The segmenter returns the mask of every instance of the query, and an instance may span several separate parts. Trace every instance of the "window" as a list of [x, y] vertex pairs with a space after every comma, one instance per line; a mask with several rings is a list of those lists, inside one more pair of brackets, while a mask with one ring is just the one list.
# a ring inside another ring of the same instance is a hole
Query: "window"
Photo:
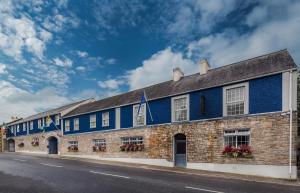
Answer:
[[30, 130], [33, 130], [33, 121], [31, 121], [30, 124]]
[[27, 131], [27, 124], [25, 123], [23, 123], [23, 131]]
[[19, 125], [16, 125], [16, 128], [17, 132], [20, 132], [20, 128]]
[[90, 128], [96, 128], [96, 115], [90, 115]]
[[56, 115], [55, 118], [55, 125], [59, 125], [60, 123], [59, 115]]
[[74, 130], [79, 130], [79, 118], [75, 118], [74, 121]]
[[65, 131], [70, 131], [70, 120], [65, 120]]
[[183, 95], [185, 96], [180, 96], [172, 98], [172, 122], [176, 122], [187, 121], [189, 120], [189, 95]]
[[224, 87], [223, 95], [224, 107], [223, 107], [225, 117], [226, 116], [230, 116], [247, 114], [248, 112], [248, 83], [242, 83], [244, 84], [240, 84], [227, 87]]
[[143, 138], [144, 137], [124, 137], [126, 138], [121, 138], [122, 142], [123, 145], [130, 144], [142, 144], [144, 143]]
[[27, 130], [31, 129], [30, 128], [30, 122], [27, 122]]
[[51, 123], [52, 119], [49, 115], [49, 118], [46, 118], [46, 126], [49, 127]]
[[106, 146], [106, 140], [104, 139], [93, 139], [93, 146], [99, 146], [97, 147], [102, 146]]
[[[140, 106], [141, 105], [134, 105], [133, 108], [133, 126], [142, 126], [146, 125], [146, 104], [142, 104], [141, 107]], [[140, 109], [139, 111], [139, 106], [140, 108]]]
[[68, 142], [70, 146], [73, 146], [78, 147], [78, 141], [70, 141]]
[[38, 122], [38, 128], [41, 129], [42, 127], [42, 119], [39, 119]]
[[104, 112], [106, 113], [102, 113], [102, 127], [110, 126], [109, 125], [109, 112]]
[[42, 118], [42, 126], [46, 126], [46, 118]]
[[250, 145], [250, 129], [238, 129], [234, 130], [230, 130], [224, 131], [224, 145], [226, 146], [230, 146], [237, 147], [241, 145]]

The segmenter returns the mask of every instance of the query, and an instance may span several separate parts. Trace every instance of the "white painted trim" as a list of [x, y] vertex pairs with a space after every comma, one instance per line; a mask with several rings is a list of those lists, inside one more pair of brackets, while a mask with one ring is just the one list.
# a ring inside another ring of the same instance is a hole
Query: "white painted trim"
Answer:
[[64, 154], [61, 156], [70, 157], [88, 159], [100, 160], [107, 161], [112, 161], [123, 162], [141, 164], [153, 165], [158, 166], [173, 167], [173, 163], [168, 161], [165, 159], [152, 159], [134, 158], [106, 158], [100, 157], [96, 155], [80, 155], [68, 154]]
[[121, 121], [121, 118], [120, 107], [116, 107], [118, 108], [115, 108], [115, 127], [116, 129], [120, 129], [121, 127], [121, 123], [120, 125]]
[[245, 101], [244, 108], [244, 114], [249, 114], [249, 82], [245, 82], [241, 83], [228, 86], [223, 87], [223, 116], [225, 117], [227, 116], [226, 95], [226, 90], [235, 88], [240, 87], [245, 87], [244, 100]]
[[48, 152], [40, 151], [36, 151], [22, 150], [18, 150], [20, 151], [16, 151], [14, 152], [21, 153], [35, 154], [40, 154], [44, 155], [48, 154]]
[[[283, 73], [282, 74], [282, 110], [285, 111], [289, 111], [290, 109], [289, 103], [290, 99], [290, 91], [289, 93], [290, 87], [290, 77], [289, 72], [285, 72]], [[295, 111], [297, 110], [297, 79], [298, 73], [299, 72], [296, 71], [292, 72], [292, 110]]]
[[[173, 95], [168, 95], [160, 97], [153, 98], [149, 100], [147, 102], [160, 99], [168, 97], [172, 97], [174, 96], [186, 94], [196, 91], [206, 90], [206, 89], [219, 87], [232, 84], [243, 82], [259, 78], [273, 75], [280, 74], [286, 72], [292, 71], [296, 71], [299, 69], [297, 68], [293, 68], [285, 70], [264, 74], [263, 75], [255, 76], [248, 78], [230, 82], [225, 83], [208, 87], [204, 87], [200, 89], [195, 89], [184, 92], [172, 94]], [[135, 101], [137, 102], [128, 103], [116, 106], [109, 107], [107, 108], [99, 109], [92, 111], [85, 112], [63, 117], [64, 119], [66, 118], [73, 117], [75, 116], [88, 114], [110, 109], [120, 107], [131, 105], [138, 103], [140, 101]], [[116, 96], [118, 96], [117, 94]]]
[[[96, 114], [91, 114], [89, 117], [89, 127], [90, 129], [94, 129], [97, 128], [97, 114], [95, 113]], [[95, 117], [95, 126], [93, 126], [91, 125], [92, 121], [92, 117]]]
[[[187, 121], [191, 120], [190, 119], [190, 94], [184, 94], [186, 95], [182, 95], [174, 97], [171, 98], [171, 119], [172, 123], [181, 123]], [[187, 114], [187, 120], [181, 121], [175, 121], [174, 105], [174, 101], [177, 99], [181, 99], [179, 98], [186, 98]]]
[[297, 179], [297, 168], [296, 166], [292, 166], [292, 174], [291, 178], [290, 178], [289, 171], [289, 166], [266, 165], [257, 165], [235, 164], [226, 164], [206, 163], [187, 163], [187, 168], [191, 169], [195, 169], [211, 171], [220, 172], [233, 173], [247, 175], [259, 176], [276, 178], [292, 179]]

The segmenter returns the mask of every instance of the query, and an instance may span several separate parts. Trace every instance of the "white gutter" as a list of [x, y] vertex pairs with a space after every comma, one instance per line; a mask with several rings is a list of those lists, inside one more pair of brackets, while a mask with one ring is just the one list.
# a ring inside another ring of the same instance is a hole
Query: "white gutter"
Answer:
[[290, 116], [289, 133], [289, 174], [291, 179], [292, 175], [292, 115], [293, 117], [292, 110], [292, 71], [290, 71], [289, 76], [290, 76], [289, 79], [290, 77], [289, 84], [289, 104]]

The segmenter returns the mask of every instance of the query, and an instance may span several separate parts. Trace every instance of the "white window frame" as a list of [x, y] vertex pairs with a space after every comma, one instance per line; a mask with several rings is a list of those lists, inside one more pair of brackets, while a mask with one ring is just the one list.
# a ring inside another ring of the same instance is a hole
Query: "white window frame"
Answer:
[[[251, 130], [248, 128], [244, 128], [239, 129], [235, 129], [225, 130], [223, 132], [223, 144], [224, 148], [226, 146], [225, 141], [225, 137], [232, 136], [249, 136], [249, 144], [247, 145], [251, 146]], [[235, 147], [239, 146], [237, 144], [238, 140], [236, 140], [234, 148]], [[229, 131], [231, 133], [225, 133]], [[245, 131], [242, 131], [243, 130]]]
[[32, 120], [31, 122], [30, 120], [30, 130], [33, 130], [33, 125], [34, 125]]
[[49, 118], [50, 118], [48, 122], [48, 118], [46, 118], [46, 122], [45, 120], [46, 124], [46, 127], [49, 127], [52, 121], [52, 119], [50, 115]]
[[20, 127], [18, 123], [16, 126], [16, 129], [17, 133], [20, 132]]
[[240, 116], [238, 115], [228, 115], [227, 110], [227, 90], [233, 89], [235, 88], [244, 87], [244, 114], [240, 114], [240, 115], [244, 115], [249, 113], [249, 83], [247, 82], [243, 82], [245, 83], [241, 83], [228, 86], [223, 87], [223, 116]]
[[138, 137], [125, 137], [121, 138], [122, 145], [131, 144], [144, 144], [144, 137], [140, 136], [136, 136]]
[[94, 115], [90, 115], [90, 128], [96, 128], [97, 126], [97, 118], [96, 114], [92, 114]]
[[93, 141], [93, 146], [106, 146], [106, 139], [102, 138], [100, 139], [93, 139], [93, 140], [92, 143]]
[[38, 119], [38, 128], [41, 129], [42, 127], [42, 119]]
[[74, 146], [78, 147], [78, 141], [74, 140], [72, 141], [68, 141], [69, 146]]
[[103, 113], [102, 114], [102, 127], [108, 127], [109, 125], [110, 118], [109, 115], [110, 115], [109, 112], [105, 112]]
[[[144, 123], [140, 124], [139, 123], [137, 120], [137, 113], [139, 112], [137, 112], [139, 107], [140, 105], [141, 104], [133, 105], [133, 126], [135, 127], [144, 126], [146, 125], [147, 111], [147, 106], [145, 103], [141, 105], [141, 108], [144, 108]], [[137, 110], [135, 110], [136, 108]], [[141, 117], [140, 115], [139, 117]]]
[[25, 121], [23, 124], [23, 131], [27, 131], [27, 125]]
[[65, 120], [65, 126], [64, 124], [65, 128], [64, 126], [65, 132], [69, 132], [70, 130], [70, 120]]
[[55, 115], [55, 125], [59, 125], [60, 123], [59, 115]]
[[[172, 97], [171, 106], [171, 110], [172, 122], [180, 122], [189, 121], [190, 119], [190, 98], [189, 94], [185, 94], [187, 95], [182, 95], [174, 97]], [[179, 121], [175, 120], [175, 100], [180, 99], [182, 98], [186, 98], [187, 115], [187, 119], [185, 120], [183, 120]]]
[[74, 118], [73, 122], [74, 130], [74, 131], [78, 131], [79, 129], [79, 118]]

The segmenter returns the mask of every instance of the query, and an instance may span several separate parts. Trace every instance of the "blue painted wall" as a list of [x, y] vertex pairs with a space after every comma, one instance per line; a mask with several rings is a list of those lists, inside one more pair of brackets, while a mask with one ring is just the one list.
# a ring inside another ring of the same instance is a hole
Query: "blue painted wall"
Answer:
[[[223, 99], [222, 100], [223, 91], [222, 87], [216, 87], [218, 88], [213, 88], [204, 90], [202, 91], [198, 91], [190, 93], [190, 120], [194, 120], [205, 119], [213, 118], [222, 117]], [[201, 110], [201, 96], [205, 96], [205, 111], [202, 115]]]
[[249, 112], [250, 114], [280, 111], [282, 110], [282, 74], [276, 74], [278, 75], [274, 75], [257, 79], [251, 80], [249, 82]]
[[149, 101], [149, 106], [151, 110], [152, 118], [153, 116], [153, 122], [151, 119], [150, 114], [148, 108], [147, 111], [147, 116], [146, 114], [147, 121], [147, 125], [161, 124], [166, 123], [170, 123], [171, 121], [171, 98], [169, 97], [167, 98], [165, 98], [152, 101]]
[[[115, 109], [109, 109], [107, 110], [101, 111], [73, 117], [65, 119], [64, 120], [64, 124], [65, 122], [65, 120], [70, 120], [70, 131], [65, 131], [65, 123], [63, 126], [64, 128], [64, 133], [67, 134], [80, 133], [84, 132], [88, 132], [97, 131], [114, 129], [115, 127]], [[102, 124], [102, 113], [106, 113], [104, 112], [109, 112], [109, 126], [103, 127]], [[96, 128], [90, 128], [90, 115], [93, 115], [96, 114]], [[79, 130], [75, 131], [74, 130], [74, 120], [75, 118], [79, 118]]]
[[120, 116], [121, 124], [121, 128], [129, 128], [133, 126], [133, 110], [132, 105], [128, 105], [128, 106], [121, 107], [120, 111], [121, 117]]

